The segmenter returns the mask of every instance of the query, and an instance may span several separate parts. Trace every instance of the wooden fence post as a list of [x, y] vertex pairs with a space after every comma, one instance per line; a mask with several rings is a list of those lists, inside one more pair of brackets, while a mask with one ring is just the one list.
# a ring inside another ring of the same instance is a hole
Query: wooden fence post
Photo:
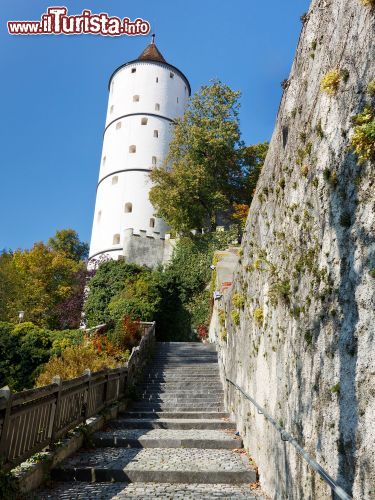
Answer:
[[89, 417], [89, 402], [90, 398], [91, 378], [91, 370], [89, 369], [85, 369], [83, 373], [84, 375], [88, 375], [87, 391], [86, 392], [84, 404], [83, 413], [83, 421], [85, 422]]
[[0, 398], [5, 398], [7, 402], [5, 412], [1, 435], [0, 438], [0, 456], [5, 464], [9, 458], [8, 433], [11, 413], [12, 399], [12, 394], [9, 386], [4, 386], [0, 391]]
[[107, 369], [106, 378], [105, 395], [105, 407], [107, 407], [107, 403], [109, 398], [109, 369]]
[[61, 377], [57, 375], [53, 377], [52, 382], [53, 384], [57, 384], [58, 386], [55, 405], [53, 406], [50, 419], [50, 425], [49, 429], [50, 443], [51, 445], [55, 442], [56, 438], [58, 420], [60, 408], [61, 396], [62, 382]]

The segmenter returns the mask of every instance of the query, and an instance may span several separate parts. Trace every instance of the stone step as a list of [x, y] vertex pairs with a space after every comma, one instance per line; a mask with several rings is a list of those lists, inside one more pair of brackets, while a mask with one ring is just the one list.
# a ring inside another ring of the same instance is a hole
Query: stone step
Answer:
[[178, 429], [182, 430], [197, 429], [215, 430], [230, 429], [234, 429], [234, 424], [226, 419], [218, 419], [213, 418], [205, 419], [201, 418], [197, 419], [187, 418], [133, 418], [120, 418], [115, 421], [110, 423], [107, 428], [108, 430], [127, 429]]
[[52, 480], [98, 482], [117, 481], [171, 483], [201, 483], [210, 484], [215, 483], [238, 484], [255, 482], [256, 474], [249, 461], [245, 455], [229, 450], [188, 449], [174, 448], [147, 448], [143, 449], [127, 448], [102, 448], [91, 451], [82, 451], [67, 459], [59, 466], [51, 471]]
[[178, 406], [175, 404], [166, 404], [144, 403], [132, 405], [132, 409], [137, 411], [168, 412], [185, 412], [183, 411], [192, 412], [206, 411], [219, 412], [224, 412], [225, 410], [224, 405], [219, 405], [215, 404], [213, 405], [208, 404], [196, 405], [198, 404], [193, 405], [189, 404], [183, 405], [179, 404]]
[[144, 393], [138, 396], [138, 401], [145, 401], [143, 400], [152, 401], [157, 401], [164, 402], [169, 400], [174, 401], [189, 402], [205, 402], [203, 401], [211, 402], [213, 401], [222, 402], [223, 394], [219, 393], [208, 393], [204, 394], [194, 393], [182, 393], [178, 394], [169, 392], [161, 393], [158, 392], [154, 393]]
[[37, 492], [37, 498], [41, 500], [95, 500], [128, 499], [145, 500], [188, 499], [211, 500], [214, 498], [236, 500], [261, 500], [258, 494], [255, 499], [248, 485], [211, 484], [161, 483], [127, 483], [123, 482], [111, 483], [100, 483], [68, 482], [66, 483], [54, 482], [51, 487]]
[[180, 384], [153, 384], [149, 383], [151, 384], [146, 384], [137, 386], [136, 389], [137, 393], [142, 393], [146, 392], [151, 393], [162, 393], [162, 394], [171, 392], [174, 393], [187, 393], [192, 392], [201, 394], [204, 393], [223, 393], [223, 389], [221, 385], [217, 384], [209, 386], [195, 384], [191, 384], [187, 386], [182, 383]]
[[210, 412], [204, 411], [190, 412], [186, 411], [178, 412], [168, 412], [136, 411], [128, 411], [120, 414], [124, 418], [140, 418], [151, 419], [149, 418], [158, 419], [160, 418], [171, 419], [229, 419], [230, 416], [229, 413], [223, 412]]
[[221, 382], [213, 380], [214, 381], [207, 381], [197, 380], [199, 381], [189, 382], [186, 381], [182, 382], [177, 382], [173, 381], [167, 382], [156, 382], [150, 381], [147, 383], [140, 383], [137, 387], [142, 388], [146, 388], [157, 389], [157, 388], [164, 389], [162, 388], [171, 389], [181, 389], [185, 390], [192, 389], [203, 389], [205, 388], [212, 389], [210, 388], [223, 390], [223, 386], [222, 386]]
[[205, 374], [219, 374], [219, 370], [215, 367], [211, 368], [202, 368], [196, 365], [189, 367], [184, 367], [178, 366], [174, 367], [167, 365], [163, 366], [159, 366], [151, 367], [150, 366], [149, 373], [153, 373], [158, 372], [156, 373], [171, 374], [179, 374], [177, 373], [186, 374], [196, 373], [194, 372]]
[[196, 429], [188, 430], [158, 429], [128, 429], [108, 430], [104, 432], [98, 432], [93, 435], [93, 442], [96, 447], [120, 447], [143, 448], [189, 448], [212, 449], [237, 449], [242, 447], [242, 440], [236, 436], [233, 431], [217, 430], [200, 430]]
[[178, 393], [170, 391], [166, 391], [162, 392], [158, 391], [146, 391], [142, 392], [138, 392], [138, 397], [144, 399], [150, 398], [153, 399], [159, 399], [163, 400], [168, 399], [174, 399], [181, 400], [185, 401], [190, 399], [201, 399], [206, 400], [215, 399], [221, 401], [223, 397], [223, 393], [218, 391], [206, 392], [207, 393], [191, 392], [192, 393], [187, 392], [183, 393], [183, 392]]
[[157, 382], [167, 382], [174, 381], [178, 383], [187, 382], [196, 382], [194, 381], [200, 382], [204, 381], [211, 382], [215, 382], [219, 383], [220, 379], [219, 375], [213, 374], [207, 374], [203, 375], [197, 374], [184, 374], [186, 375], [177, 374], [177, 375], [161, 373], [149, 373], [145, 376], [144, 381], [146, 382], [149, 380]]

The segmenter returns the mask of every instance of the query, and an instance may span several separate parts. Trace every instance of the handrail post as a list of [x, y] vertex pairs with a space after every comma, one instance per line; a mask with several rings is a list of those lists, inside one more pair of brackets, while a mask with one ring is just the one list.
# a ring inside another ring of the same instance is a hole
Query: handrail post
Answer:
[[7, 401], [1, 435], [0, 438], [0, 458], [2, 458], [5, 464], [8, 460], [9, 456], [9, 447], [7, 446], [8, 440], [8, 432], [10, 421], [12, 401], [12, 394], [11, 390], [8, 386], [4, 386], [0, 391], [0, 396], [6, 399]]
[[89, 403], [90, 399], [91, 379], [91, 370], [89, 369], [85, 369], [83, 373], [83, 374], [88, 376], [87, 386], [85, 394], [83, 409], [83, 422], [85, 422], [89, 417]]
[[53, 377], [52, 382], [53, 383], [58, 385], [56, 400], [51, 412], [49, 432], [50, 440], [50, 444], [54, 443], [56, 439], [58, 417], [60, 409], [62, 383], [61, 376], [57, 375]]

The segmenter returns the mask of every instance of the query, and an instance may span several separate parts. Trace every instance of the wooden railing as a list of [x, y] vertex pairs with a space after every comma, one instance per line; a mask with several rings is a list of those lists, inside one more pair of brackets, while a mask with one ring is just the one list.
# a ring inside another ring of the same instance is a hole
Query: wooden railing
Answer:
[[133, 349], [127, 364], [120, 368], [102, 370], [92, 373], [87, 369], [81, 377], [65, 381], [61, 381], [60, 377], [56, 376], [50, 385], [13, 394], [8, 386], [0, 390], [0, 457], [3, 467], [8, 469], [18, 464], [62, 438], [71, 430], [108, 406], [124, 397], [127, 391], [138, 382], [151, 355], [155, 341], [155, 323], [141, 323], [142, 331], [142, 337], [139, 346]]

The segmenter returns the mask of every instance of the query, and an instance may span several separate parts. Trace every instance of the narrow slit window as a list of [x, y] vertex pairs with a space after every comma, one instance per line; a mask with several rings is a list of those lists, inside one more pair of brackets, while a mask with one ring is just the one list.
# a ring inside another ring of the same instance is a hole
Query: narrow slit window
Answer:
[[174, 73], [170, 72], [170, 78], [174, 79], [172, 78], [174, 78]]
[[112, 179], [112, 185], [114, 185], [118, 183], [118, 176], [113, 176]]
[[141, 125], [147, 125], [148, 121], [148, 119], [144, 117], [142, 118], [141, 119]]
[[114, 110], [114, 105], [111, 105], [110, 110], [110, 114], [112, 114]]
[[160, 110], [160, 105], [161, 104], [157, 103], [155, 105], [155, 110], [158, 111]]
[[158, 81], [158, 77], [156, 77], [156, 83], [158, 83], [159, 79]]
[[116, 130], [117, 130], [121, 129], [122, 125], [121, 121], [119, 122], [117, 122], [116, 126]]
[[102, 213], [101, 210], [100, 210], [97, 215], [97, 221], [100, 222]]
[[177, 96], [177, 103], [179, 103], [179, 98]]
[[139, 102], [140, 98], [140, 96], [138, 95], [134, 95], [133, 98], [133, 102]]
[[136, 153], [136, 147], [135, 145], [131, 145], [130, 147], [129, 145], [129, 153]]
[[158, 130], [154, 130], [153, 136], [156, 138], [158, 138], [159, 137]]
[[116, 245], [120, 243], [120, 234], [115, 234], [113, 237], [113, 245]]
[[132, 203], [128, 202], [126, 204], [125, 202], [124, 211], [126, 213], [132, 213]]
[[152, 156], [152, 164], [154, 167], [157, 163], [157, 158], [156, 156]]
[[102, 165], [104, 166], [106, 163], [106, 156], [104, 156], [102, 160]]
[[132, 68], [131, 71], [131, 73], [135, 73], [136, 72], [136, 68]]
[[150, 218], [150, 221], [149, 226], [152, 228], [156, 227], [155, 226], [155, 220], [154, 218]]

